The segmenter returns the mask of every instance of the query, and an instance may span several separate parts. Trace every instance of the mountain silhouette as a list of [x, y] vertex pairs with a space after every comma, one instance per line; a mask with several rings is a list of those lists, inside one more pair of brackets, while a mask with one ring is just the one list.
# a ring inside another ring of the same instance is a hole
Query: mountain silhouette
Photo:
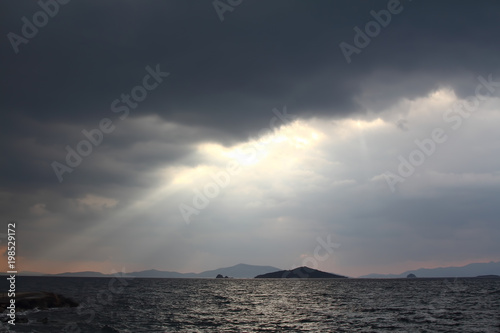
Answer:
[[304, 266], [289, 270], [282, 270], [274, 272], [258, 275], [254, 278], [347, 278], [347, 277], [331, 273], [321, 271]]

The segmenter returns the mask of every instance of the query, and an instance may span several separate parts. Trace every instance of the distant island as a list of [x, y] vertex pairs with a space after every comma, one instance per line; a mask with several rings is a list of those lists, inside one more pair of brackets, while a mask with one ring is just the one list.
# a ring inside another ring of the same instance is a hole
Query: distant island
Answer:
[[490, 279], [500, 279], [500, 276], [499, 275], [495, 275], [491, 274], [489, 275], [483, 275], [477, 276], [477, 278]]
[[[307, 272], [317, 271], [306, 267], [306, 271], [284, 270], [271, 266], [264, 266], [250, 265], [241, 263], [233, 266], [204, 271], [199, 273], [182, 273], [171, 271], [165, 271], [153, 269], [133, 272], [124, 272], [117, 274], [124, 277], [143, 278], [213, 278], [220, 274], [224, 277], [227, 276], [233, 278], [252, 278], [256, 277], [275, 278], [338, 278], [346, 278], [344, 276], [318, 271], [318, 275]], [[360, 278], [413, 278], [413, 274], [416, 278], [442, 278], [459, 277], [491, 279], [497, 279], [500, 275], [500, 262], [491, 262], [487, 263], [474, 263], [459, 267], [444, 267], [428, 269], [423, 268], [405, 272], [400, 274], [371, 274], [357, 277]], [[78, 272], [70, 272], [55, 274], [49, 274], [34, 272], [22, 271], [17, 274], [23, 276], [42, 276], [65, 277], [96, 277], [111, 278], [116, 276], [116, 274], [106, 274], [99, 272], [88, 271]], [[0, 272], [1, 277], [9, 274]], [[329, 276], [321, 275], [322, 274], [330, 274]]]
[[255, 278], [317, 278], [321, 279], [328, 278], [347, 278], [347, 277], [339, 275], [321, 271], [304, 266], [303, 267], [299, 267], [292, 270], [282, 270], [259, 275], [255, 276]]
[[372, 274], [360, 276], [358, 278], [404, 278], [411, 274], [412, 274], [419, 278], [439, 278], [462, 277], [466, 277], [473, 278], [483, 276], [489, 276], [500, 275], [500, 262], [494, 262], [492, 261], [488, 263], [472, 263], [464, 266], [456, 267], [422, 268], [404, 272], [400, 274]]

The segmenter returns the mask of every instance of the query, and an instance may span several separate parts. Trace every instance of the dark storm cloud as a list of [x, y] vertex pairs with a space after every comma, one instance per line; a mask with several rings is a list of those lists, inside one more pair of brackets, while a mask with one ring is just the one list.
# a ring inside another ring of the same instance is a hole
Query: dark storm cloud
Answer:
[[[61, 6], [58, 14], [28, 44], [20, 46], [20, 53], [15, 55], [6, 37], [4, 41], [3, 109], [24, 113], [37, 119], [84, 123], [101, 117], [110, 110], [110, 102], [142, 81], [146, 66], [158, 64], [172, 74], [161, 87], [150, 95], [132, 115], [154, 113], [173, 121], [224, 128], [236, 135], [241, 132], [245, 135], [265, 124], [272, 107], [286, 104], [299, 115], [303, 112], [337, 114], [341, 115], [358, 109], [352, 98], [360, 92], [360, 83], [375, 71], [392, 71], [392, 84], [401, 88], [394, 97], [406, 93], [416, 96], [436, 87], [431, 86], [409, 87], [414, 91], [404, 91], [405, 76], [416, 72], [433, 73], [436, 83], [461, 84], [447, 81], [454, 78], [456, 71], [474, 73], [492, 72], [497, 64], [496, 18], [492, 15], [500, 5], [492, 2], [483, 4], [447, 2], [432, 3], [402, 1], [403, 12], [393, 16], [390, 24], [379, 33], [359, 55], [354, 54], [352, 63], [348, 66], [339, 48], [339, 43], [343, 41], [353, 44], [354, 26], [362, 27], [371, 19], [370, 10], [378, 11], [387, 7], [387, 1], [365, 2], [359, 4], [297, 1], [244, 2], [221, 23], [210, 1], [182, 2], [139, 1], [74, 2]], [[9, 14], [2, 24], [5, 31], [20, 33], [22, 15], [29, 17], [40, 8], [36, 4], [20, 6], [13, 2], [5, 5]], [[383, 92], [390, 94], [390, 87]]]
[[[31, 137], [49, 144], [61, 146], [75, 142], [69, 135], [50, 135], [50, 129], [62, 123], [84, 128], [95, 126], [102, 117], [118, 118], [110, 109], [111, 102], [141, 83], [146, 72], [145, 67], [160, 64], [161, 70], [172, 74], [136, 108], [130, 111], [131, 118], [155, 113], [167, 121], [216, 129], [218, 141], [223, 142], [246, 138], [268, 124], [273, 108], [286, 105], [292, 114], [305, 117], [315, 115], [341, 116], [365, 110], [356, 101], [360, 96], [370, 102], [372, 109], [382, 109], [401, 96], [412, 97], [424, 94], [440, 85], [454, 86], [464, 94], [470, 94], [477, 75], [498, 71], [497, 19], [494, 15], [500, 4], [493, 2], [474, 3], [401, 1], [402, 8], [360, 54], [352, 54], [352, 63], [348, 65], [339, 47], [340, 42], [354, 43], [354, 26], [364, 27], [372, 19], [369, 11], [387, 9], [388, 1], [366, 2], [310, 2], [302, 1], [244, 2], [220, 22], [211, 2], [151, 1], [145, 2], [123, 1], [73, 1], [59, 7], [59, 13], [26, 44], [19, 44], [20, 54], [15, 54], [6, 36], [3, 41], [2, 53], [2, 135], [10, 140]], [[41, 8], [34, 2], [10, 2], [3, 4], [2, 31], [21, 35], [22, 17], [31, 18]], [[48, 131], [36, 134], [13, 114], [45, 123]], [[10, 148], [9, 155], [17, 166], [33, 152]], [[39, 169], [27, 177], [40, 177]], [[25, 174], [29, 171], [20, 166], [19, 173]], [[417, 74], [421, 79], [411, 80]], [[207, 139], [200, 134], [199, 140]]]

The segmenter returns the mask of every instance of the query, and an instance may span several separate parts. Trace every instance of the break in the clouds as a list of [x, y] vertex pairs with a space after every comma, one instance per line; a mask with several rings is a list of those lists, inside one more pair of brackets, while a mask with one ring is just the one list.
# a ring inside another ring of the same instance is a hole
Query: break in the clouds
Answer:
[[[500, 80], [498, 57], [496, 2], [473, 3], [409, 1], [341, 2], [299, 1], [243, 1], [221, 15], [211, 2], [68, 1], [4, 2], [1, 25], [4, 36], [2, 49], [1, 145], [4, 158], [0, 164], [0, 209], [4, 220], [18, 220], [19, 253], [22, 269], [55, 272], [67, 270], [156, 269], [195, 271], [243, 262], [289, 268], [313, 257], [320, 236], [341, 245], [322, 259], [307, 263], [341, 274], [351, 275], [499, 259], [498, 195], [500, 190], [498, 120]], [[58, 10], [41, 26], [39, 13], [50, 4]], [[23, 35], [36, 22], [38, 31], [29, 38]], [[401, 175], [403, 159], [414, 169]], [[11, 33], [28, 40], [13, 45]], [[65, 172], [56, 173], [54, 161], [66, 167]], [[358, 49], [346, 57], [345, 44]], [[400, 177], [400, 181], [388, 181], [388, 173]]]

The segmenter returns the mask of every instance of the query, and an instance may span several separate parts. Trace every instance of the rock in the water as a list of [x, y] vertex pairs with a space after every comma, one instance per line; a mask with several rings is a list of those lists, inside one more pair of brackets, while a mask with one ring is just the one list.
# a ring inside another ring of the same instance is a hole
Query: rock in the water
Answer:
[[[44, 309], [48, 308], [67, 307], [77, 307], [78, 303], [69, 298], [65, 297], [61, 295], [49, 292], [20, 292], [15, 294], [16, 306], [16, 310], [19, 311], [30, 310], [35, 308]], [[0, 312], [3, 312], [7, 307], [9, 305], [10, 299], [5, 293], [0, 299]]]
[[412, 273], [411, 273], [407, 275], [407, 278], [416, 278], [416, 275]]
[[101, 328], [101, 332], [104, 333], [120, 333], [119, 331], [107, 325], [105, 325], [105, 326]]

